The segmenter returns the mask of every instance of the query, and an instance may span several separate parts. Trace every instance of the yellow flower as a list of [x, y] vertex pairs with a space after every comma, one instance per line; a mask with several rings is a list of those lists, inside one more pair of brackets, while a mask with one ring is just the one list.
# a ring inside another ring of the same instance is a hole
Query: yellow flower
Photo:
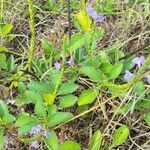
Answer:
[[90, 17], [87, 15], [85, 11], [81, 10], [76, 16], [78, 21], [80, 24], [83, 30], [87, 32], [91, 30], [91, 26], [92, 22]]

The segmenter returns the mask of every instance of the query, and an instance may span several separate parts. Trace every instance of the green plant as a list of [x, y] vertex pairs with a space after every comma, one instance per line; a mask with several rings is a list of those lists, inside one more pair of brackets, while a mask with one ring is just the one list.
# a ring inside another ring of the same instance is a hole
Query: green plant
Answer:
[[[5, 81], [6, 85], [10, 84], [10, 88], [16, 88], [15, 104], [23, 106], [30, 105], [34, 111], [32, 113], [27, 110], [20, 112], [16, 115], [11, 115], [6, 104], [0, 99], [0, 142], [1, 140], [0, 147], [2, 147], [4, 143], [4, 132], [8, 130], [12, 131], [14, 128], [17, 129], [20, 142], [31, 143], [32, 147], [37, 148], [40, 141], [43, 141], [49, 150], [81, 150], [83, 146], [72, 140], [68, 140], [61, 143], [57, 135], [57, 129], [63, 125], [96, 110], [105, 107], [105, 104], [117, 100], [119, 104], [111, 105], [111, 107], [116, 106], [118, 107], [113, 109], [113, 115], [125, 114], [129, 112], [133, 113], [135, 109], [141, 111], [145, 109], [149, 109], [149, 94], [146, 90], [147, 84], [150, 84], [149, 68], [150, 62], [150, 57], [149, 52], [143, 54], [136, 57], [136, 53], [130, 57], [126, 59], [126, 53], [122, 51], [121, 46], [114, 43], [111, 48], [99, 48], [99, 43], [105, 36], [105, 29], [102, 25], [97, 26], [105, 21], [105, 17], [104, 14], [99, 15], [99, 12], [111, 15], [116, 13], [116, 9], [114, 0], [106, 1], [97, 0], [91, 7], [83, 0], [79, 3], [71, 0], [70, 7], [73, 10], [77, 10], [75, 14], [69, 14], [76, 29], [74, 33], [70, 37], [70, 31], [68, 36], [64, 34], [58, 50], [55, 45], [44, 36], [40, 39], [42, 52], [42, 58], [35, 57], [36, 44], [35, 15], [34, 7], [39, 10], [41, 5], [35, 7], [32, 0], [28, 0], [28, 7], [31, 37], [28, 54], [24, 64], [16, 64], [15, 57], [14, 58], [15, 53], [6, 48], [4, 41], [8, 41], [12, 39], [10, 32], [13, 28], [13, 24], [3, 23], [0, 26], [0, 38], [2, 39], [2, 43], [0, 47], [0, 72], [10, 72], [10, 76], [6, 79], [0, 81]], [[127, 140], [130, 133], [128, 126], [122, 123], [116, 122], [117, 126], [109, 131], [111, 135], [107, 140], [105, 133], [102, 133], [98, 130], [94, 131], [86, 150], [98, 150], [103, 149], [107, 150], [115, 148], [125, 143]], [[50, 0], [43, 4], [45, 8], [52, 13], [58, 13], [61, 11], [64, 16], [67, 12], [61, 10], [66, 3], [62, 0], [57, 2]], [[150, 115], [149, 110], [142, 117], [149, 126], [150, 124]], [[145, 12], [147, 12], [146, 6], [147, 2], [143, 3]], [[1, 20], [3, 17], [3, 10], [1, 10]], [[13, 54], [8, 58], [9, 53]], [[131, 37], [129, 41], [135, 39]], [[0, 7], [3, 8], [3, 2]], [[134, 100], [128, 102], [129, 99]], [[103, 113], [105, 114], [105, 109]]]

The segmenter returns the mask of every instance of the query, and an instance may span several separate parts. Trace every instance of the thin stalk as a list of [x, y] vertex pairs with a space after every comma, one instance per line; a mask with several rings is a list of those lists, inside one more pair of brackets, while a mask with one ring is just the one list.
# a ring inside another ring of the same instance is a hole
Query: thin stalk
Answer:
[[68, 30], [69, 40], [71, 37], [71, 11], [70, 4], [70, 0], [68, 0]]
[[0, 15], [0, 19], [2, 22], [3, 16], [3, 10], [4, 4], [4, 0], [1, 0], [0, 4], [1, 6]]
[[63, 50], [63, 57], [61, 70], [60, 75], [58, 79], [58, 81], [55, 87], [54, 94], [56, 97], [58, 89], [60, 85], [62, 82], [62, 80], [64, 73], [66, 61], [66, 42], [67, 38], [68, 37], [64, 36], [63, 47], [62, 52]]
[[34, 15], [34, 11], [33, 0], [28, 0], [28, 9], [30, 17], [30, 28], [31, 36], [30, 45], [29, 49], [28, 60], [27, 64], [24, 69], [25, 70], [31, 67], [34, 56], [35, 50], [35, 43], [36, 37], [35, 28]]

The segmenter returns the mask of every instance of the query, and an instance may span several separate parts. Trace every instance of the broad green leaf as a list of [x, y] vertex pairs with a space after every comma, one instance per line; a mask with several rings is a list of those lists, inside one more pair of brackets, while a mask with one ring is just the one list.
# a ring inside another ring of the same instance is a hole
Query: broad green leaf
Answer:
[[58, 112], [56, 113], [50, 117], [48, 119], [48, 124], [50, 127], [53, 126], [58, 125], [62, 123], [66, 122], [72, 118], [73, 116], [73, 114], [68, 112]]
[[11, 55], [8, 60], [7, 63], [7, 68], [9, 72], [12, 72], [15, 68], [15, 60], [13, 55]]
[[36, 126], [38, 124], [35, 122], [27, 122], [29, 123], [25, 124], [19, 128], [18, 133], [20, 135], [26, 134], [30, 132], [32, 129], [32, 128]]
[[89, 66], [84, 66], [80, 68], [79, 73], [87, 76], [93, 81], [99, 82], [103, 80], [102, 77], [101, 72], [99, 71], [93, 67]]
[[4, 69], [8, 69], [7, 68], [6, 56], [4, 54], [0, 54], [0, 68]]
[[34, 117], [27, 113], [23, 113], [25, 112], [21, 113], [17, 116], [16, 123], [17, 126], [23, 126], [28, 123], [31, 122], [36, 122], [34, 123], [38, 124], [38, 122], [37, 118]]
[[0, 105], [3, 110], [4, 115], [10, 114], [9, 113], [8, 108], [6, 104], [5, 104], [3, 100], [0, 100]]
[[145, 86], [143, 82], [142, 81], [138, 83], [135, 85], [134, 91], [137, 96], [141, 99], [144, 99], [145, 95]]
[[84, 40], [83, 35], [79, 34], [80, 33], [76, 33], [74, 34], [73, 34], [70, 41], [67, 49], [71, 51], [75, 51], [76, 49], [80, 48], [83, 43]]
[[129, 135], [129, 130], [127, 126], [123, 125], [122, 126], [115, 130], [115, 131], [112, 137], [112, 143], [111, 147], [115, 147], [120, 145], [124, 143], [125, 143], [125, 142], [127, 139]]
[[48, 105], [48, 111], [47, 109], [48, 113], [48, 116], [50, 116], [54, 115], [57, 111], [57, 106], [55, 105]]
[[54, 89], [58, 81], [60, 74], [60, 70], [57, 70], [55, 69], [51, 71], [50, 74], [49, 79], [50, 83], [49, 83], [51, 86], [54, 91]]
[[1, 117], [2, 117], [4, 123], [7, 124], [12, 122], [15, 121], [15, 117], [13, 115], [9, 114], [8, 108], [6, 104], [1, 100], [0, 101], [0, 105], [2, 109], [1, 113]]
[[79, 23], [83, 30], [87, 32], [91, 30], [91, 26], [92, 22], [90, 18], [86, 13], [85, 11], [81, 10], [76, 16]]
[[1, 126], [0, 128], [0, 149], [2, 149], [4, 145], [4, 130]]
[[58, 150], [58, 147], [59, 145], [56, 133], [53, 131], [50, 132], [50, 136], [47, 140], [47, 138], [44, 138], [44, 141], [49, 149], [52, 150]]
[[63, 83], [58, 90], [58, 95], [61, 95], [70, 94], [76, 91], [78, 87], [78, 85], [74, 83]]
[[145, 98], [144, 98], [142, 102], [141, 101], [140, 105], [142, 108], [146, 108], [149, 109], [150, 107], [150, 96], [149, 96]]
[[83, 91], [79, 97], [78, 102], [78, 104], [79, 106], [89, 104], [93, 102], [96, 98], [97, 95], [96, 91], [95, 91], [92, 89], [88, 89], [84, 91]]
[[0, 118], [4, 116], [5, 114], [3, 106], [0, 104]]
[[130, 70], [135, 66], [132, 62], [133, 58], [135, 58], [135, 54], [134, 56], [127, 58], [123, 60], [123, 67], [122, 72], [125, 72], [126, 70]]
[[88, 150], [100, 150], [100, 146], [102, 141], [102, 135], [100, 131], [98, 130], [93, 134], [88, 147]]
[[24, 95], [25, 95], [27, 102], [30, 102], [35, 103], [39, 100], [42, 100], [42, 98], [40, 94], [36, 92], [32, 91], [27, 91], [29, 90], [25, 91]]
[[52, 90], [50, 84], [45, 83], [41, 82], [32, 82], [30, 83], [29, 83], [27, 87], [31, 90], [34, 91], [35, 91], [41, 94], [52, 92], [50, 91]]
[[150, 125], [150, 113], [149, 111], [146, 115], [145, 120], [149, 127]]
[[19, 92], [22, 93], [26, 91], [27, 89], [25, 84], [23, 83], [25, 82], [19, 82], [18, 87]]
[[109, 74], [109, 76], [110, 74], [109, 79], [114, 79], [118, 78], [118, 77], [120, 74], [123, 68], [123, 64], [121, 63], [119, 63], [114, 66], [113, 67]]
[[4, 122], [6, 123], [4, 124], [7, 124], [11, 123], [15, 121], [15, 117], [13, 116], [14, 115], [8, 114], [2, 117]]
[[79, 144], [73, 141], [67, 141], [63, 142], [59, 147], [59, 150], [81, 150], [81, 148]]
[[77, 97], [73, 95], [69, 95], [61, 97], [61, 99], [59, 101], [59, 105], [60, 107], [65, 108], [73, 106], [77, 101], [78, 97]]
[[0, 36], [4, 36], [8, 34], [11, 30], [13, 27], [13, 25], [11, 24], [6, 24], [6, 25], [2, 27], [1, 31]]
[[113, 66], [110, 62], [109, 57], [108, 57], [106, 52], [104, 51], [100, 51], [100, 55], [99, 53], [100, 56], [101, 64], [100, 68], [102, 71], [103, 72], [106, 74], [109, 74], [113, 67]]
[[37, 116], [42, 117], [46, 117], [46, 111], [44, 105], [43, 100], [38, 100], [35, 105], [35, 112]]

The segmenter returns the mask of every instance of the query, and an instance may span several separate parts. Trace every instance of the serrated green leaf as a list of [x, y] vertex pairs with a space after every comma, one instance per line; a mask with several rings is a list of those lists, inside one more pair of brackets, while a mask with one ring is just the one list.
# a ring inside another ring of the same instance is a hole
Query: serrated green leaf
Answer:
[[84, 39], [82, 35], [78, 33], [76, 33], [72, 35], [70, 42], [68, 46], [67, 50], [71, 51], [75, 51], [76, 49], [80, 48], [83, 43]]
[[22, 93], [26, 91], [27, 89], [25, 84], [23, 83], [25, 82], [19, 82], [18, 87], [19, 92]]
[[149, 127], [150, 125], [150, 113], [149, 111], [146, 115], [145, 120]]
[[7, 63], [7, 68], [9, 72], [12, 72], [15, 68], [15, 60], [13, 55], [11, 55], [8, 60]]
[[32, 91], [27, 91], [29, 90], [25, 91], [24, 95], [26, 100], [28, 101], [26, 102], [30, 102], [35, 103], [40, 100], [42, 100], [42, 98], [40, 94], [36, 92]]
[[46, 110], [44, 106], [44, 104], [42, 100], [38, 100], [35, 105], [35, 112], [37, 116], [41, 117], [45, 117], [46, 115]]
[[111, 71], [109, 73], [110, 76], [109, 77], [110, 80], [113, 79], [119, 78], [118, 77], [120, 74], [123, 68], [123, 64], [121, 63], [119, 63], [117, 64], [116, 65], [112, 67]]
[[69, 95], [61, 97], [61, 99], [59, 101], [59, 106], [63, 108], [67, 108], [73, 106], [77, 101], [78, 97], [77, 97], [73, 95]]
[[49, 105], [48, 108], [47, 113], [48, 111], [48, 115], [49, 117], [53, 115], [57, 112], [57, 106], [55, 105]]
[[0, 68], [4, 69], [8, 69], [7, 68], [6, 56], [4, 54], [0, 54]]
[[8, 34], [11, 30], [13, 27], [13, 25], [11, 24], [6, 24], [6, 25], [2, 27], [1, 31], [0, 36], [4, 36]]
[[96, 91], [92, 90], [94, 89], [89, 89], [84, 91], [83, 91], [79, 97], [78, 102], [78, 104], [79, 106], [89, 104], [93, 102], [96, 98], [97, 94]]
[[15, 117], [13, 116], [14, 115], [8, 114], [2, 117], [4, 122], [6, 123], [4, 124], [7, 124], [11, 123], [15, 121]]
[[1, 100], [0, 101], [0, 105], [3, 110], [2, 114], [3, 113], [2, 115], [4, 116], [2, 118], [5, 124], [8, 124], [14, 121], [15, 121], [15, 117], [13, 115], [9, 114], [8, 108], [6, 104]]
[[4, 116], [5, 115], [3, 106], [0, 104], [0, 118]]
[[93, 81], [97, 82], [101, 82], [103, 79], [100, 71], [99, 71], [93, 67], [89, 66], [84, 66], [80, 68], [79, 73], [87, 76]]
[[27, 113], [23, 113], [25, 112], [21, 113], [17, 116], [16, 123], [17, 126], [23, 126], [28, 123], [31, 122], [36, 122], [34, 123], [38, 124], [38, 119], [34, 117]]
[[102, 141], [102, 135], [100, 131], [98, 129], [97, 132], [96, 130], [94, 134], [93, 134], [88, 147], [88, 150], [100, 150], [100, 146]]
[[59, 150], [81, 150], [81, 148], [79, 144], [73, 141], [67, 141], [63, 142], [59, 147]]
[[73, 114], [68, 112], [58, 112], [56, 113], [50, 117], [48, 119], [48, 123], [49, 127], [53, 126], [66, 122], [72, 118], [73, 116]]
[[139, 97], [140, 99], [144, 99], [145, 95], [145, 86], [143, 82], [142, 81], [138, 83], [135, 85], [134, 91], [138, 98]]
[[123, 125], [122, 126], [115, 130], [115, 131], [112, 138], [112, 143], [111, 147], [115, 147], [120, 145], [124, 143], [125, 143], [125, 142], [127, 139], [129, 135], [129, 130], [127, 126]]
[[47, 140], [47, 138], [44, 138], [44, 141], [49, 149], [52, 150], [58, 150], [58, 147], [59, 145], [56, 133], [53, 131], [50, 132], [50, 136]]
[[25, 124], [19, 128], [18, 133], [20, 135], [26, 134], [29, 133], [32, 129], [32, 128], [36, 126], [38, 124], [35, 122], [29, 122]]
[[78, 87], [78, 85], [74, 83], [63, 83], [58, 90], [58, 95], [61, 95], [70, 94], [76, 91]]
[[52, 92], [50, 91], [52, 90], [50, 84], [45, 83], [41, 82], [32, 82], [27, 85], [27, 86], [30, 90], [35, 91], [41, 94]]

